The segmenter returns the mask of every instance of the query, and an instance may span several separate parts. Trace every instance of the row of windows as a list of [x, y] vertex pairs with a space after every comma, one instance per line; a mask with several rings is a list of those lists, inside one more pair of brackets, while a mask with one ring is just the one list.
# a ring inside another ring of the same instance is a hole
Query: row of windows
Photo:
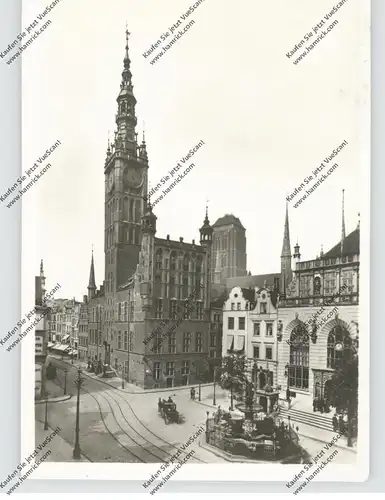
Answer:
[[265, 346], [265, 358], [262, 358], [260, 355], [260, 346], [255, 346], [254, 344], [253, 349], [253, 358], [257, 359], [261, 359], [272, 360], [273, 358], [273, 348], [271, 347]]
[[188, 253], [184, 254], [183, 259], [177, 256], [177, 252], [172, 251], [169, 259], [167, 258], [163, 259], [163, 253], [162, 249], [158, 249], [156, 253], [156, 261], [155, 263], [156, 269], [165, 269], [178, 270], [188, 272], [193, 272], [200, 273], [202, 270], [202, 265], [203, 257], [199, 254], [195, 261]]
[[[265, 324], [266, 326], [265, 335], [269, 337], [272, 337], [273, 335], [273, 323], [266, 322]], [[260, 336], [261, 332], [261, 326], [260, 322], [254, 322], [253, 327], [253, 335], [258, 336]]]
[[88, 347], [88, 338], [84, 337], [79, 337], [79, 346], [82, 347]]
[[[167, 346], [165, 338], [164, 340], [161, 333], [154, 338], [153, 348], [153, 352], [157, 354], [164, 352], [172, 354], [176, 353], [176, 334], [174, 333], [167, 336]], [[203, 333], [197, 332], [195, 336], [195, 344], [196, 345], [192, 346], [192, 334], [189, 332], [184, 332], [182, 338], [182, 352], [184, 353], [195, 352], [199, 353], [203, 352]], [[194, 347], [194, 350], [191, 348]]]
[[[307, 261], [309, 262], [304, 262], [300, 263], [300, 269], [306, 269], [311, 268], [313, 263], [312, 261]], [[328, 259], [324, 260], [324, 265], [333, 265], [337, 263], [337, 258], [332, 258], [334, 259]], [[343, 256], [342, 259], [342, 263], [351, 262], [354, 260], [353, 255], [349, 255], [347, 256]], [[315, 262], [318, 268], [320, 263], [321, 262], [316, 261]]]
[[[161, 366], [160, 362], [154, 362], [153, 369], [153, 378], [158, 381], [162, 375], [166, 377], [174, 377], [176, 372], [175, 367], [175, 362], [167, 362], [166, 367], [164, 372], [161, 372]], [[186, 376], [190, 374], [190, 361], [182, 361], [181, 372], [182, 376]]]
[[[238, 329], [241, 330], [245, 330], [245, 318], [243, 317], [239, 317], [238, 320]], [[233, 317], [228, 317], [228, 329], [230, 330], [234, 330], [235, 324], [235, 318]]]
[[[140, 200], [136, 200], [124, 198], [123, 203], [123, 220], [139, 223], [141, 219], [142, 209], [142, 204]], [[119, 212], [122, 208], [122, 203], [120, 198], [116, 199], [115, 198], [107, 204], [106, 211], [106, 225], [108, 226], [113, 224], [114, 220], [114, 213]]]
[[[194, 303], [190, 302], [188, 303], [188, 307], [185, 307], [185, 302], [179, 302], [173, 299], [169, 301], [169, 317], [172, 318], [183, 317], [183, 319], [194, 319], [203, 320], [203, 302], [198, 302]], [[155, 318], [163, 318], [164, 299], [157, 299], [155, 303]], [[195, 311], [188, 311], [194, 306]]]
[[133, 350], [133, 339], [131, 334], [129, 340], [128, 331], [123, 331], [125, 332], [118, 331], [117, 336], [117, 349], [132, 352]]

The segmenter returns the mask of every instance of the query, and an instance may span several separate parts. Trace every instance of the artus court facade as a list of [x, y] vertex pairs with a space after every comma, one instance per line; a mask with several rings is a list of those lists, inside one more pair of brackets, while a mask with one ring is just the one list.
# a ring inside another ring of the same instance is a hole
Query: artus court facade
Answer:
[[293, 258], [291, 254], [288, 212], [286, 211], [284, 237], [281, 258], [281, 284], [279, 294], [277, 287], [259, 286], [251, 288], [233, 287], [224, 306], [222, 356], [232, 352], [244, 353], [247, 357], [249, 376], [259, 390], [268, 383], [280, 392], [280, 399], [286, 399], [288, 391], [294, 404], [310, 410], [314, 398], [327, 399], [329, 387], [328, 383], [341, 359], [358, 349], [359, 319], [359, 226], [346, 237], [343, 217], [341, 241], [329, 251], [313, 260], [302, 262], [298, 242], [294, 248]]

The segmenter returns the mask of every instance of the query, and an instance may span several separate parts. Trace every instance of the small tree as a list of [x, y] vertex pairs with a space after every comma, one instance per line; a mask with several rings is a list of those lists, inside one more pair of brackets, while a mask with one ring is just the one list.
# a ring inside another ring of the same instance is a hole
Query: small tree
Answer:
[[221, 375], [220, 384], [223, 389], [230, 390], [231, 402], [230, 408], [233, 410], [233, 399], [234, 393], [242, 393], [246, 379], [245, 369], [246, 367], [246, 358], [244, 354], [231, 353], [222, 359], [222, 366], [220, 371]]
[[352, 420], [357, 415], [358, 401], [358, 356], [354, 356], [349, 360], [344, 360], [333, 375], [329, 382], [329, 389], [328, 402], [338, 410], [347, 412], [348, 420], [348, 446], [352, 446]]

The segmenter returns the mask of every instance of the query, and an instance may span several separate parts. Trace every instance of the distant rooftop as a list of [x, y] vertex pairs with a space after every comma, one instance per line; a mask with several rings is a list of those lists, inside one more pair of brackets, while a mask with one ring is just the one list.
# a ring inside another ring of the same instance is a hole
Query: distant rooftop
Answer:
[[266, 285], [268, 287], [273, 287], [275, 283], [276, 278], [281, 279], [281, 273], [272, 273], [270, 274], [256, 275], [252, 276], [248, 275], [248, 276], [228, 278], [226, 280], [226, 285], [228, 290], [232, 289], [235, 286], [239, 286], [242, 288], [248, 288], [256, 286], [260, 289]]
[[217, 227], [229, 225], [236, 225], [241, 228], [245, 229], [240, 220], [240, 219], [236, 217], [232, 214], [225, 214], [225, 215], [217, 220], [213, 225], [213, 227]]
[[[355, 230], [345, 237], [343, 244], [343, 249], [342, 256], [356, 254], [360, 254], [360, 233], [359, 228], [355, 229]], [[324, 259], [341, 257], [341, 242], [340, 242], [330, 250], [324, 254], [322, 258]]]

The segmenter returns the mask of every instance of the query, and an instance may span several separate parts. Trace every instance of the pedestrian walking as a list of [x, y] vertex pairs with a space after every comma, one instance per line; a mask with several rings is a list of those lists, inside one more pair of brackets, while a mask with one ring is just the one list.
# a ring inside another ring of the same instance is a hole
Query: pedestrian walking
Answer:
[[334, 432], [337, 432], [338, 430], [338, 421], [337, 414], [335, 413], [332, 419], [333, 427]]
[[190, 394], [191, 400], [195, 400], [195, 389], [193, 386], [190, 391]]
[[338, 422], [339, 426], [339, 430], [340, 434], [344, 434], [345, 432], [345, 424], [343, 418], [343, 416], [341, 415], [339, 415], [339, 419]]

